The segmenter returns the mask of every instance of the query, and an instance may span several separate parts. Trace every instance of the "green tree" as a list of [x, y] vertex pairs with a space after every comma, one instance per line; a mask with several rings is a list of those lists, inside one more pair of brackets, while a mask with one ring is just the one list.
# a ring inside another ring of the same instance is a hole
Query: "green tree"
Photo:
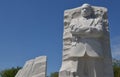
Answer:
[[22, 67], [17, 67], [15, 68], [13, 67], [9, 69], [6, 69], [0, 72], [1, 77], [15, 77], [15, 76], [17, 73], [21, 68]]
[[120, 77], [120, 60], [114, 59], [113, 60], [113, 65], [114, 77]]
[[58, 72], [53, 72], [55, 73], [51, 73], [50, 77], [58, 77]]

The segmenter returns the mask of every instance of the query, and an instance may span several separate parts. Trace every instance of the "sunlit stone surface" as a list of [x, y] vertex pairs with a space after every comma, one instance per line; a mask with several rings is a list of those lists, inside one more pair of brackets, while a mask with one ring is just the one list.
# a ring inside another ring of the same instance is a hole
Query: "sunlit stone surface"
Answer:
[[46, 62], [46, 56], [39, 56], [41, 57], [37, 57], [34, 59], [27, 61], [21, 70], [20, 69], [15, 77], [46, 77], [46, 64], [47, 60]]
[[108, 22], [107, 13], [107, 9], [103, 7], [92, 6], [88, 4], [84, 4], [80, 7], [78, 7], [73, 9], [65, 10], [64, 15], [64, 24], [63, 43], [63, 59], [61, 68], [59, 73], [59, 77], [113, 77], [112, 61], [111, 56], [109, 36]]

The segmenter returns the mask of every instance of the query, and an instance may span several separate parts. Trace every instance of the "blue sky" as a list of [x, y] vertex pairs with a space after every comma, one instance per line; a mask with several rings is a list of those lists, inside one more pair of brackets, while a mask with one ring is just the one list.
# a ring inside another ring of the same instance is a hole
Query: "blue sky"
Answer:
[[110, 12], [108, 12], [111, 37], [111, 45], [113, 57], [120, 59], [120, 24], [119, 26], [120, 19], [119, 21], [120, 15], [120, 8], [119, 10], [120, 5], [120, 1], [118, 0], [0, 0], [0, 70], [2, 70], [6, 68], [9, 68], [19, 66], [23, 66], [25, 62], [26, 61], [30, 59], [34, 58], [38, 56], [44, 55], [48, 56], [48, 71], [47, 69], [48, 74], [55, 71], [59, 71], [60, 65], [61, 67], [62, 55], [62, 44], [63, 24], [63, 16], [64, 10], [81, 6], [84, 3], [88, 3], [92, 5], [99, 6], [107, 7], [109, 11]]

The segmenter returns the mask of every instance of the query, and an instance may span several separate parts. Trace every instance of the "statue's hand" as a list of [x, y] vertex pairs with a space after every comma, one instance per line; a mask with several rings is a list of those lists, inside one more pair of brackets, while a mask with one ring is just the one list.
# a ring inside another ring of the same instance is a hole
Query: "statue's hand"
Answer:
[[95, 26], [91, 26], [90, 28], [91, 32], [91, 36], [97, 37], [101, 37], [103, 34], [103, 29], [101, 25], [97, 25]]
[[99, 25], [93, 26], [90, 27], [92, 32], [97, 33], [99, 33], [103, 31], [103, 29], [102, 25], [101, 25], [97, 24]]

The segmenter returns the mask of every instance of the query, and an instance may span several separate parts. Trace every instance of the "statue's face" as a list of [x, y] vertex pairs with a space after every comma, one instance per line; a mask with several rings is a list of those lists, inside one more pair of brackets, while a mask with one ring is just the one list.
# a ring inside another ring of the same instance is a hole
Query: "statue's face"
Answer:
[[91, 15], [92, 11], [90, 7], [82, 7], [81, 11], [81, 15], [84, 17], [89, 17]]

